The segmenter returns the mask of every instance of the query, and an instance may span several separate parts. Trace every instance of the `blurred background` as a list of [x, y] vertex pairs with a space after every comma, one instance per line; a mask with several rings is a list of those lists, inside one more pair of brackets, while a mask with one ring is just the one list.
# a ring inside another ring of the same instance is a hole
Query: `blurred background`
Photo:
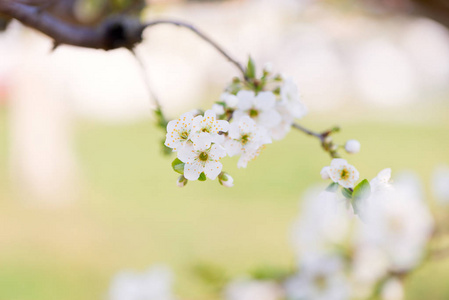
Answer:
[[[236, 276], [269, 266], [291, 268], [294, 256], [289, 243], [290, 226], [298, 213], [300, 197], [308, 187], [321, 181], [319, 171], [331, 161], [319, 148], [318, 141], [294, 130], [285, 140], [272, 144], [246, 169], [236, 169], [236, 159], [225, 158], [224, 169], [234, 177], [235, 187], [227, 189], [214, 182], [191, 182], [183, 189], [176, 187], [177, 174], [170, 167], [173, 157], [162, 156], [160, 144], [165, 134], [155, 127], [151, 111], [153, 107], [137, 63], [126, 50], [99, 51], [63, 46], [51, 53], [51, 39], [13, 22], [0, 36], [0, 300], [105, 299], [110, 279], [121, 269], [143, 270], [155, 263], [164, 263], [176, 270], [176, 292], [185, 299], [216, 299], [216, 294], [197, 273], [205, 266], [212, 267], [225, 276]], [[397, 14], [377, 6], [356, 6], [354, 1], [282, 0], [194, 1], [160, 1], [153, 2], [143, 14], [147, 20], [163, 17], [185, 20], [196, 25], [242, 62], [251, 54], [260, 67], [267, 62], [273, 63], [274, 71], [294, 77], [310, 113], [300, 123], [318, 131], [340, 124], [342, 131], [335, 138], [342, 143], [351, 138], [358, 139], [362, 145], [361, 153], [347, 158], [365, 177], [372, 178], [383, 168], [392, 167], [393, 173], [405, 170], [416, 172], [426, 184], [429, 204], [433, 201], [429, 186], [434, 169], [449, 162], [449, 32], [440, 24], [424, 17]], [[144, 59], [150, 81], [170, 118], [192, 109], [210, 107], [237, 71], [209, 46], [185, 29], [162, 25], [146, 30], [144, 42], [136, 49]], [[430, 264], [407, 279], [407, 299], [449, 299], [449, 261]]]

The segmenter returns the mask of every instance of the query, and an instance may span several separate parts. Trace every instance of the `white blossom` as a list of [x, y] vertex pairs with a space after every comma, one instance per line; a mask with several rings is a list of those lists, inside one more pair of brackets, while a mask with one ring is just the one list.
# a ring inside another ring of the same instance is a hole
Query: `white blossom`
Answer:
[[449, 167], [447, 166], [440, 166], [434, 171], [432, 183], [432, 190], [434, 194], [436, 200], [441, 204], [449, 204]]
[[307, 258], [301, 262], [299, 274], [289, 279], [286, 283], [286, 287], [287, 299], [292, 300], [301, 300], [305, 299], [310, 300], [347, 300], [349, 297], [349, 284], [344, 274], [344, 264], [340, 257], [335, 255], [315, 255]]
[[247, 116], [244, 116], [230, 124], [228, 137], [224, 143], [224, 146], [229, 156], [241, 154], [238, 165], [240, 167], [246, 167], [247, 163], [258, 155], [262, 146], [266, 144], [271, 143], [271, 139], [268, 134], [265, 128], [257, 126], [254, 120]]
[[181, 161], [185, 163], [184, 170], [184, 175], [186, 179], [191, 180], [197, 180], [202, 172], [204, 172], [208, 179], [214, 180], [220, 173], [222, 169], [222, 164], [218, 161], [226, 155], [226, 150], [218, 144], [213, 144], [208, 148], [205, 147], [201, 148], [195, 148], [192, 144], [188, 144], [178, 151], [178, 157]]
[[354, 166], [348, 164], [346, 160], [342, 159], [333, 159], [330, 166], [322, 169], [321, 174], [322, 177], [325, 178], [327, 172], [327, 176], [333, 181], [338, 183], [342, 186], [346, 188], [353, 188], [355, 184], [359, 178], [359, 173]]
[[156, 266], [143, 273], [137, 273], [129, 271], [122, 272], [116, 275], [113, 279], [110, 286], [108, 299], [111, 300], [175, 300], [171, 290], [172, 288], [173, 276], [170, 270], [162, 266]]
[[382, 288], [381, 293], [382, 300], [403, 300], [404, 298], [404, 288], [402, 283], [399, 279], [395, 278], [391, 278], [384, 284]]
[[276, 99], [275, 95], [271, 92], [259, 92], [256, 96], [253, 91], [242, 90], [237, 93], [238, 103], [238, 109], [234, 112], [233, 117], [237, 120], [244, 116], [248, 116], [255, 120], [258, 125], [264, 127], [268, 129], [272, 128], [278, 125], [281, 121], [281, 117], [279, 113], [275, 110], [276, 103]]
[[167, 126], [167, 130], [166, 139], [164, 144], [168, 147], [173, 149], [173, 151], [176, 151], [185, 145], [189, 140], [191, 132], [192, 124], [194, 118], [193, 113], [189, 112], [182, 115], [179, 119], [170, 121]]
[[271, 128], [270, 127], [269, 133], [270, 131], [270, 136], [275, 140], [279, 140], [284, 139], [288, 132], [289, 133], [291, 129], [291, 127], [294, 121], [294, 117], [291, 114], [287, 106], [277, 103], [276, 108], [281, 117], [281, 121], [278, 125]]
[[359, 152], [361, 147], [360, 142], [356, 140], [348, 140], [345, 145], [345, 148], [346, 152], [351, 153], [349, 154], [354, 154]]
[[368, 197], [359, 201], [357, 204], [358, 212], [357, 210], [358, 216], [363, 220], [367, 220], [365, 215], [367, 211], [369, 211], [372, 202], [376, 202], [380, 198], [386, 198], [390, 197], [389, 193], [390, 193], [394, 190], [392, 184], [390, 183], [391, 175], [391, 168], [386, 168], [379, 172], [375, 178], [370, 181], [370, 193]]
[[225, 112], [223, 105], [219, 104], [216, 104], [216, 103], [212, 105], [212, 110], [215, 114], [219, 116], [224, 114]]
[[353, 214], [347, 205], [346, 200], [341, 194], [332, 192], [311, 190], [306, 194], [298, 221], [294, 225], [292, 239], [298, 259], [310, 254], [329, 250], [338, 245], [342, 245], [346, 242], [349, 232]]
[[239, 102], [239, 99], [235, 95], [228, 93], [222, 93], [220, 97], [220, 100], [224, 102], [227, 105], [225, 106], [232, 109], [236, 109]]
[[391, 168], [387, 168], [382, 170], [377, 174], [377, 176], [370, 181], [371, 192], [374, 193], [378, 191], [392, 190], [392, 186], [390, 182], [391, 178]]
[[283, 292], [280, 286], [274, 282], [270, 281], [253, 280], [245, 279], [240, 279], [232, 282], [226, 287], [225, 294], [225, 299], [228, 300], [279, 300], [283, 299]]
[[204, 114], [204, 116], [198, 116], [193, 119], [192, 123], [192, 127], [190, 137], [192, 141], [195, 148], [200, 149], [209, 148], [212, 143], [222, 143], [224, 139], [220, 134], [220, 132], [227, 132], [229, 127], [229, 123], [224, 120], [217, 120], [216, 115], [212, 110], [207, 110]]
[[351, 272], [350, 276], [351, 280], [351, 286], [352, 296], [357, 299], [367, 299], [372, 293], [372, 291], [378, 281], [387, 274], [389, 267], [389, 261], [385, 252], [378, 248], [374, 247], [358, 247], [354, 253], [354, 254], [351, 266]]
[[421, 259], [424, 250], [433, 228], [433, 220], [427, 207], [421, 198], [421, 193], [416, 188], [415, 183], [412, 186], [396, 185], [394, 189], [387, 189], [379, 193], [375, 193], [370, 198], [368, 209], [364, 213], [364, 223], [360, 225], [358, 240], [359, 247], [374, 247], [379, 249], [385, 253], [389, 260], [390, 268], [397, 271], [405, 271], [411, 269], [417, 265]]
[[299, 92], [297, 86], [292, 79], [286, 79], [283, 84], [281, 88], [281, 100], [280, 104], [286, 107], [287, 109], [293, 117], [298, 119], [304, 117], [308, 111], [305, 105], [301, 102]]

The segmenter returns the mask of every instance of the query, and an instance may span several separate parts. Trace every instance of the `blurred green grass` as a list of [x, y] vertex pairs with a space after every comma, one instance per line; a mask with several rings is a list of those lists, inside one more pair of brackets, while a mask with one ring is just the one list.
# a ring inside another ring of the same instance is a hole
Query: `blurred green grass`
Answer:
[[[236, 159], [225, 158], [225, 170], [235, 178], [235, 187], [231, 189], [222, 188], [217, 182], [190, 182], [183, 190], [175, 186], [177, 175], [170, 168], [171, 158], [160, 155], [161, 150], [158, 142], [164, 135], [154, 127], [151, 121], [125, 125], [109, 125], [81, 120], [77, 125], [76, 144], [81, 170], [85, 184], [80, 189], [80, 200], [67, 206], [52, 208], [26, 205], [16, 198], [8, 182], [7, 167], [0, 167], [0, 300], [104, 299], [111, 277], [118, 271], [125, 269], [143, 270], [155, 263], [166, 263], [176, 271], [176, 289], [184, 299], [212, 299], [211, 293], [191, 271], [198, 263], [212, 263], [225, 270], [228, 276], [242, 275], [262, 265], [288, 267], [293, 264], [293, 255], [289, 242], [290, 226], [298, 214], [300, 196], [310, 186], [321, 182], [319, 171], [331, 161], [320, 149], [317, 141], [298, 132], [291, 132], [286, 139], [268, 146], [257, 160], [250, 163], [248, 169], [236, 169]], [[344, 130], [335, 137], [340, 142], [356, 137], [362, 144], [362, 152], [354, 156], [344, 155], [367, 178], [373, 178], [382, 168], [391, 167], [394, 172], [405, 169], [417, 172], [427, 184], [434, 167], [441, 163], [449, 164], [449, 121], [444, 117], [432, 122], [410, 120], [403, 122], [376, 121], [362, 116], [352, 121], [339, 121]], [[449, 287], [445, 278], [449, 277], [448, 261], [430, 264], [407, 280], [407, 299], [449, 299]], [[7, 166], [7, 115], [3, 110], [0, 114], [0, 166]], [[312, 128], [325, 130], [343, 115], [315, 116], [305, 120], [304, 124]], [[439, 115], [447, 116], [449, 111], [445, 108]]]

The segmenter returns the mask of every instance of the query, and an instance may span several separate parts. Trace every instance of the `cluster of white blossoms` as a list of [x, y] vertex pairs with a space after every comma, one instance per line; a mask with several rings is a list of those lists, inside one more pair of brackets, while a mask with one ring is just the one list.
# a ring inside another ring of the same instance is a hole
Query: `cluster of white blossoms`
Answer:
[[222, 185], [229, 187], [233, 185], [233, 179], [229, 175], [222, 171], [223, 167], [220, 161], [224, 156], [240, 156], [237, 164], [238, 168], [246, 168], [249, 162], [257, 157], [265, 146], [275, 140], [281, 140], [289, 132], [294, 121], [306, 115], [307, 109], [301, 101], [296, 84], [290, 79], [283, 79], [281, 75], [272, 76], [270, 72], [265, 69], [261, 78], [252, 80], [253, 84], [243, 84], [239, 81], [231, 84], [211, 109], [204, 112], [190, 112], [183, 114], [179, 119], [168, 122], [165, 145], [177, 153], [177, 158], [173, 163], [173, 168], [182, 175], [178, 180], [178, 186], [183, 186], [190, 180], [199, 180], [203, 181], [207, 178], [213, 180], [217, 178]]
[[[306, 194], [300, 216], [294, 227], [292, 238], [296, 256], [296, 272], [290, 276], [263, 280], [257, 279], [244, 281], [238, 285], [234, 282], [227, 287], [227, 300], [256, 300], [260, 299], [279, 300], [283, 299], [294, 300], [339, 300], [362, 299], [404, 300], [402, 277], [412, 271], [421, 263], [434, 227], [433, 219], [425, 202], [416, 180], [396, 180], [394, 185], [391, 181], [391, 169], [384, 169], [372, 180], [359, 180], [360, 176], [356, 168], [343, 159], [334, 159], [328, 167], [323, 168], [321, 174], [323, 178], [333, 180], [325, 191], [320, 188], [312, 189]], [[265, 291], [265, 299], [260, 296], [261, 291]]]
[[[433, 230], [433, 219], [416, 182], [404, 181], [390, 182], [391, 169], [382, 170], [372, 181], [362, 180], [358, 185], [359, 172], [344, 160], [335, 158], [329, 167], [324, 167], [321, 173], [323, 178], [334, 181], [325, 191], [313, 192], [307, 196], [300, 218], [294, 227], [293, 239], [298, 261], [298, 274], [286, 283], [287, 299], [332, 299], [337, 300], [375, 298], [403, 300], [403, 292], [400, 277], [416, 268], [421, 262]], [[298, 284], [315, 273], [315, 280], [310, 283], [308, 289], [297, 290], [298, 285], [292, 286], [295, 280]], [[312, 256], [314, 263], [309, 264]], [[336, 261], [333, 265], [328, 261]]]

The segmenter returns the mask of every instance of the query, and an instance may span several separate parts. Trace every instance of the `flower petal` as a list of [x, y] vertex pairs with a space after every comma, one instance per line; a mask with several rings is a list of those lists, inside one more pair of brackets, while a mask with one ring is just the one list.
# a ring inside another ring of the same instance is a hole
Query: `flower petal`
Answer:
[[253, 106], [255, 99], [255, 95], [253, 91], [250, 91], [242, 90], [237, 93], [237, 97], [239, 100], [238, 105], [238, 109], [241, 110], [248, 110]]
[[272, 110], [275, 106], [276, 100], [275, 95], [271, 92], [261, 92], [256, 96], [255, 107], [258, 109], [264, 111]]
[[185, 164], [184, 171], [184, 177], [189, 180], [196, 180], [200, 177], [199, 176], [203, 171], [203, 167], [200, 163], [196, 162], [191, 163], [189, 162]]
[[214, 180], [220, 173], [222, 169], [222, 165], [220, 162], [216, 161], [210, 161], [208, 162], [207, 162], [204, 168], [204, 172], [209, 179]]

